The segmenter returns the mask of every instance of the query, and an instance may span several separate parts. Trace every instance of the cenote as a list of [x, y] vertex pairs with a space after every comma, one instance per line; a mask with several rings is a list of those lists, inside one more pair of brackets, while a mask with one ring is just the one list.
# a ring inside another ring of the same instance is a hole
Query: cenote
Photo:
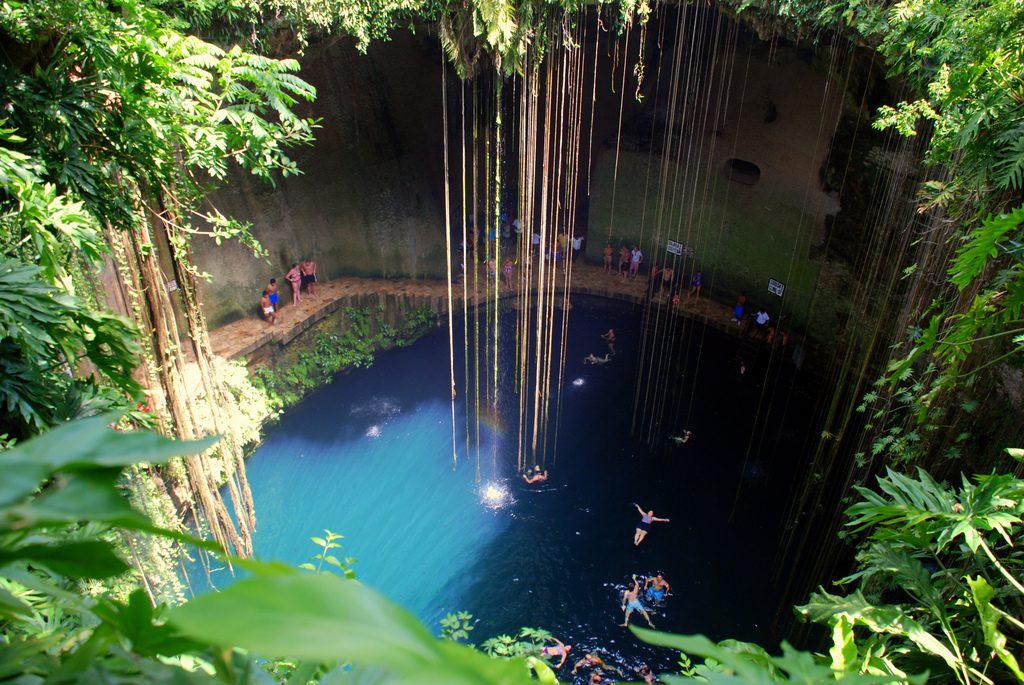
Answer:
[[[318, 552], [309, 539], [327, 529], [345, 536], [338, 556], [354, 556], [357, 579], [384, 592], [439, 632], [439, 621], [447, 612], [468, 611], [475, 616], [474, 643], [527, 626], [544, 628], [577, 650], [604, 649], [621, 667], [645, 662], [664, 671], [674, 666], [677, 655], [639, 642], [621, 626], [620, 596], [631, 575], [663, 573], [674, 592], [652, 616], [659, 630], [772, 643], [769, 627], [780, 602], [773, 578], [793, 469], [810, 413], [804, 378], [787, 362], [765, 388], [765, 363], [748, 361], [747, 373], [739, 375], [742, 340], [687, 322], [685, 363], [669, 372], [680, 376], [670, 384], [681, 398], [676, 417], [665, 411], [661, 434], [694, 433], [685, 445], [659, 439], [652, 446], [637, 438], [632, 427], [644, 321], [642, 308], [607, 299], [576, 297], [570, 317], [556, 439], [538, 449], [550, 474], [549, 481], [528, 486], [517, 472], [518, 397], [514, 393], [516, 311], [508, 307], [498, 313], [498, 410], [481, 410], [478, 450], [476, 408], [472, 386], [467, 401], [464, 355], [456, 353], [455, 464], [453, 454], [447, 329], [441, 326], [412, 345], [380, 354], [372, 367], [343, 374], [285, 414], [248, 461], [248, 473], [260, 519], [254, 542], [257, 555], [299, 565]], [[634, 502], [671, 521], [657, 524], [638, 548], [632, 541], [638, 517]], [[611, 326], [617, 331], [617, 355], [603, 367], [582, 364], [587, 353], [603, 354], [607, 346], [599, 336]], [[771, 393], [782, 397], [767, 414], [758, 408]], [[213, 575], [216, 584], [231, 582], [223, 569]], [[456, 319], [455, 340], [463, 335], [462, 322]], [[751, 417], [765, 416], [756, 431]], [[484, 361], [481, 374], [494, 374]]]

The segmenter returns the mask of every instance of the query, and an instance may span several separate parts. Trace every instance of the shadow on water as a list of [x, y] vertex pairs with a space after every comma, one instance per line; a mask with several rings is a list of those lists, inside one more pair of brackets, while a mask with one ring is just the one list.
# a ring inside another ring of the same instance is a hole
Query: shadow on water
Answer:
[[[356, 576], [406, 606], [435, 630], [446, 611], [468, 610], [479, 620], [471, 637], [475, 643], [528, 626], [543, 628], [574, 648], [572, 658], [600, 647], [612, 661], [633, 667], [643, 661], [664, 672], [675, 668], [676, 654], [641, 644], [622, 627], [621, 594], [631, 575], [663, 573], [673, 592], [651, 616], [658, 629], [769, 643], [768, 626], [777, 609], [778, 594], [770, 581], [800, 442], [807, 429], [806, 393], [787, 391], [779, 425], [755, 429], [752, 418], [764, 396], [754, 368], [742, 383], [736, 380], [737, 341], [697, 326], [686, 353], [700, 356], [676, 388], [683, 399], [662, 415], [661, 436], [694, 431], [683, 446], [666, 439], [652, 446], [631, 435], [641, 312], [611, 301], [577, 297], [571, 315], [557, 439], [545, 446], [549, 481], [528, 486], [516, 472], [518, 397], [514, 393], [515, 310], [499, 313], [498, 407], [482, 425], [478, 483], [476, 448], [467, 449], [466, 430], [475, 439], [476, 421], [467, 416], [463, 355], [457, 352], [457, 466], [453, 469], [447, 335], [440, 329], [409, 347], [382, 353], [372, 368], [345, 374], [286, 414], [249, 461], [249, 475], [261, 524], [255, 539], [258, 556], [299, 564], [317, 552], [307, 539], [326, 528], [346, 536], [341, 554], [356, 556]], [[632, 543], [638, 516], [634, 501], [672, 522], [655, 524], [639, 547]], [[583, 365], [582, 358], [607, 350], [599, 335], [611, 327], [617, 329], [617, 355], [604, 366]], [[456, 345], [462, 340], [461, 322], [457, 322]]]

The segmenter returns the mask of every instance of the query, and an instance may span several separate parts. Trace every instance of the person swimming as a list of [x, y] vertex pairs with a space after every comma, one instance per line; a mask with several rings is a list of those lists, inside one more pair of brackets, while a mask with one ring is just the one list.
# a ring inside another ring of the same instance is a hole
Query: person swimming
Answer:
[[669, 439], [674, 441], [677, 445], [681, 445], [687, 442], [690, 438], [692, 434], [692, 431], [687, 430], [680, 436], [670, 436]]
[[650, 526], [652, 522], [664, 522], [668, 523], [669, 519], [654, 517], [653, 510], [645, 511], [637, 504], [633, 503], [642, 516], [641, 520], [637, 525], [635, 533], [634, 544], [638, 546], [646, 536], [650, 530]]
[[670, 590], [670, 587], [661, 574], [655, 576], [649, 577], [645, 580], [645, 596], [652, 601], [661, 602]]
[[602, 365], [610, 361], [611, 357], [610, 353], [605, 355], [603, 358], [597, 357], [592, 353], [582, 360], [585, 364], [590, 363], [588, 364]]
[[555, 646], [548, 646], [542, 647], [540, 653], [542, 657], [551, 657], [555, 658], [560, 657], [560, 661], [552, 668], [557, 669], [562, 667], [566, 661], [568, 652], [572, 649], [572, 645], [565, 645], [555, 637], [550, 637], [551, 640], [556, 643]]
[[546, 470], [542, 471], [540, 465], [534, 467], [533, 471], [529, 476], [525, 473], [521, 475], [528, 484], [545, 481], [548, 479], [548, 474]]

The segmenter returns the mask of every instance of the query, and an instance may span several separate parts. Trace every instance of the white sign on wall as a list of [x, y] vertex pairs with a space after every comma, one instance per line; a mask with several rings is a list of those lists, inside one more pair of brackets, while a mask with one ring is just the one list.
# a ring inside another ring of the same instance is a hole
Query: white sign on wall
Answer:
[[782, 283], [770, 278], [769, 280], [768, 289], [769, 292], [781, 297], [785, 289], [785, 285]]
[[176, 280], [171, 280], [166, 283], [166, 288], [168, 292], [175, 292], [178, 288], [178, 284]]
[[668, 240], [667, 247], [667, 252], [677, 255], [685, 256], [692, 259], [695, 258], [695, 248], [682, 245], [682, 244], [672, 240]]

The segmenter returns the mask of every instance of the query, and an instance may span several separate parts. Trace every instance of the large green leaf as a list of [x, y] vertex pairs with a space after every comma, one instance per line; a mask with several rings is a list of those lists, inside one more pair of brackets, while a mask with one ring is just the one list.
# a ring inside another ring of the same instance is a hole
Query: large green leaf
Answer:
[[1019, 682], [1024, 682], [1024, 676], [1013, 654], [1007, 647], [1007, 637], [998, 630], [998, 622], [1003, 614], [991, 603], [996, 593], [983, 577], [979, 576], [975, 578], [968, 577], [967, 581], [971, 589], [975, 604], [979, 612], [983, 630], [985, 644], [990, 647], [1003, 662], [1014, 674]]
[[117, 631], [118, 635], [130, 645], [133, 652], [146, 656], [158, 655], [165, 656], [173, 656], [190, 651], [201, 651], [204, 645], [183, 637], [175, 630], [168, 625], [155, 622], [156, 614], [144, 590], [138, 589], [130, 595], [127, 603], [121, 603], [115, 600], [106, 598], [101, 600], [94, 610], [97, 617]]
[[142, 514], [134, 510], [116, 487], [121, 468], [103, 468], [69, 473], [37, 497], [25, 503], [8, 509], [8, 514], [16, 523], [19, 528], [27, 528], [50, 524], [63, 524], [84, 521], [104, 522], [112, 524], [122, 524], [132, 527], [149, 522]]
[[[742, 650], [738, 652], [728, 646], [733, 642], [715, 644], [702, 635], [687, 636], [656, 632], [652, 630], [630, 626], [631, 631], [645, 642], [678, 650], [686, 653], [713, 659], [725, 667], [724, 671], [707, 669], [701, 672], [702, 677], [714, 685], [773, 685], [787, 680], [776, 674], [783, 672], [788, 675], [788, 681], [811, 685], [818, 684], [827, 685], [836, 683], [836, 675], [830, 667], [816, 661], [812, 654], [796, 650], [783, 641], [783, 656], [772, 656], [763, 653], [764, 658], [750, 658], [759, 651]], [[842, 676], [841, 682], [848, 685], [873, 685], [903, 681], [898, 675], [886, 674], [857, 675]], [[692, 683], [691, 679], [660, 676], [667, 683]], [[919, 677], [907, 679], [916, 685], [923, 685], [925, 679]]]
[[25, 499], [38, 490], [41, 485], [48, 477], [50, 472], [46, 464], [33, 461], [23, 453], [17, 453], [15, 449], [4, 453], [0, 453], [0, 508], [15, 504]]
[[530, 683], [527, 669], [521, 661], [505, 662], [492, 660], [461, 645], [438, 641], [411, 615], [376, 592], [355, 582], [324, 575], [270, 575], [240, 581], [219, 593], [198, 597], [170, 612], [168, 621], [192, 639], [215, 644], [240, 646], [264, 657], [292, 656], [323, 661], [347, 659], [366, 666], [384, 665], [404, 676], [397, 683]]
[[941, 657], [951, 669], [958, 672], [960, 664], [959, 660], [948, 646], [929, 632], [918, 622], [906, 614], [899, 607], [891, 605], [875, 605], [869, 602], [859, 590], [845, 597], [832, 595], [823, 590], [812, 594], [810, 602], [806, 605], [795, 607], [794, 611], [808, 620], [818, 623], [829, 623], [833, 618], [844, 615], [856, 625], [865, 625], [874, 632], [905, 636], [913, 642], [926, 653]]
[[18, 616], [22, 617], [31, 615], [32, 609], [25, 603], [15, 596], [5, 588], [0, 587], [0, 617], [11, 618]]
[[15, 560], [26, 560], [46, 567], [58, 574], [74, 578], [106, 578], [122, 574], [131, 568], [115, 554], [111, 545], [105, 541], [92, 540], [79, 542], [67, 542], [43, 545], [39, 544], [26, 545], [15, 548], [0, 549], [0, 566]]
[[73, 421], [22, 444], [7, 453], [0, 454], [0, 467], [9, 459], [21, 456], [46, 465], [54, 471], [126, 466], [137, 462], [161, 463], [174, 456], [195, 454], [212, 446], [218, 438], [212, 437], [196, 442], [186, 442], [171, 440], [148, 431], [134, 431], [122, 433], [108, 427], [117, 422], [120, 416], [107, 414]]
[[852, 624], [845, 615], [840, 615], [834, 622], [832, 629], [832, 635], [833, 645], [829, 651], [832, 661], [832, 669], [838, 677], [858, 672], [858, 650], [854, 636]]

